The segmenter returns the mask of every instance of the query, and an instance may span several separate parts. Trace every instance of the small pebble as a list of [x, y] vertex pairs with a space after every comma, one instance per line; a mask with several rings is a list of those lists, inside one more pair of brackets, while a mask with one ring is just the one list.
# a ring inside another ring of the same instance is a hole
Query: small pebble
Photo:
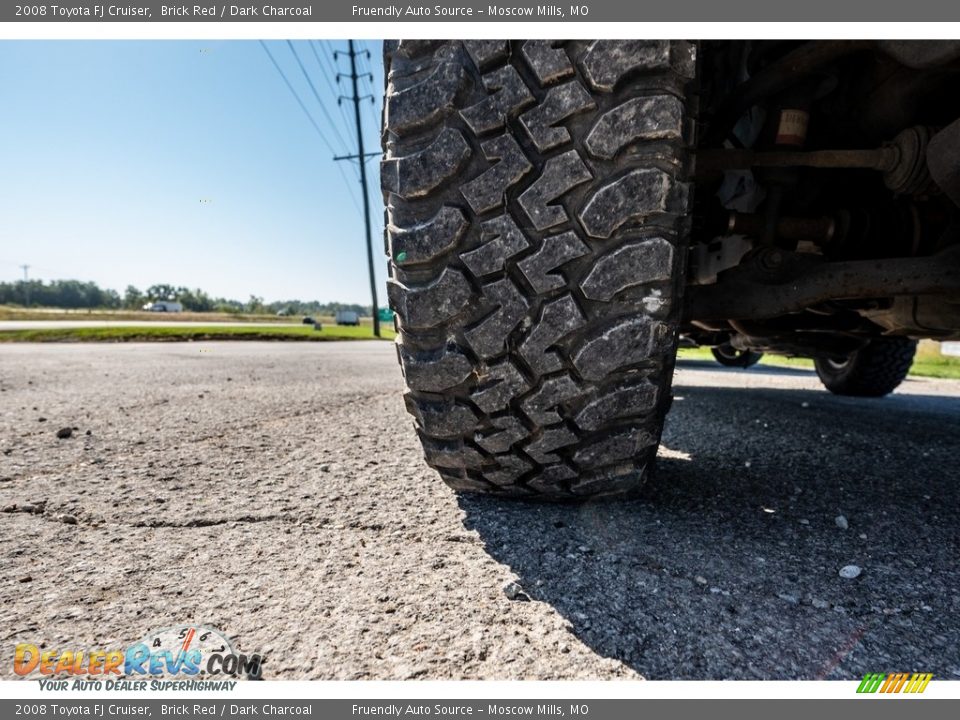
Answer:
[[809, 525], [809, 520], [807, 519], [800, 519], [799, 522], [800, 524], [805, 525]]
[[840, 569], [839, 574], [840, 577], [846, 579], [853, 579], [857, 577], [861, 574], [861, 567], [854, 565], [847, 565]]
[[73, 433], [73, 428], [69, 427], [60, 428], [56, 433], [57, 438], [62, 439], [66, 439], [71, 437]]
[[802, 408], [809, 408], [810, 406], [809, 402], [802, 402], [801, 405]]
[[66, 514], [64, 514], [59, 517], [60, 521], [66, 524], [76, 525], [78, 522], [74, 516]]
[[29, 575], [24, 575], [26, 576], [23, 576], [18, 579], [20, 583], [25, 583], [32, 582], [33, 578]]
[[830, 607], [830, 603], [826, 601], [819, 599], [814, 598], [811, 603], [814, 607], [820, 609], [827, 609]]
[[847, 530], [849, 526], [847, 519], [843, 515], [839, 515], [835, 518], [835, 522], [838, 527], [843, 530]]
[[507, 598], [511, 600], [520, 600], [518, 601], [530, 600], [520, 584], [514, 581], [510, 581], [503, 586], [503, 591]]
[[703, 576], [697, 575], [695, 578], [695, 582], [698, 584], [702, 585], [706, 585], [707, 581]]

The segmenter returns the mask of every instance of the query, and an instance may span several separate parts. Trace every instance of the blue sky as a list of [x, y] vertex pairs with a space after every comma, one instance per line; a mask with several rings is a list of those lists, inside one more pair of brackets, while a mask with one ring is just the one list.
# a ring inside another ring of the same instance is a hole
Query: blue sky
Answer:
[[[0, 281], [22, 278], [21, 264], [31, 264], [30, 277], [87, 279], [122, 292], [128, 283], [142, 288], [158, 282], [201, 288], [214, 295], [245, 300], [251, 293], [270, 300], [291, 299], [370, 303], [358, 175], [350, 163], [333, 163], [331, 150], [318, 135], [259, 43], [255, 41], [0, 41]], [[293, 43], [337, 130], [332, 129], [285, 40], [266, 43], [337, 155], [356, 152], [352, 105], [337, 106], [330, 53], [346, 49], [346, 40]], [[360, 108], [367, 151], [377, 149], [383, 83], [379, 42], [361, 41], [373, 58], [360, 58], [360, 69], [373, 72], [373, 81], [360, 82], [361, 94], [373, 93], [376, 103]], [[377, 159], [368, 162], [379, 303], [385, 306], [382, 222]], [[349, 72], [349, 58], [340, 56], [340, 71]], [[350, 94], [349, 80], [344, 79], [339, 92]]]

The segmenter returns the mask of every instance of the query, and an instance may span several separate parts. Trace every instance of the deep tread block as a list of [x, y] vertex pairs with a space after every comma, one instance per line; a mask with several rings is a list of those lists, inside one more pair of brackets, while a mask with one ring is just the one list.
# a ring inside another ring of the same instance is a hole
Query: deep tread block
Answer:
[[393, 262], [402, 267], [432, 261], [455, 246], [466, 231], [468, 223], [464, 213], [458, 208], [445, 205], [429, 221], [406, 228], [391, 226], [387, 229], [390, 248], [389, 252]]
[[519, 371], [508, 359], [489, 367], [488, 371], [481, 377], [482, 386], [471, 393], [470, 398], [479, 409], [487, 414], [503, 410], [513, 398], [517, 397], [529, 390], [530, 386]]
[[551, 428], [543, 430], [541, 436], [527, 445], [524, 449], [529, 456], [539, 463], [546, 463], [557, 462], [560, 458], [552, 451], [575, 444], [579, 441], [579, 437], [565, 427]]
[[579, 82], [573, 81], [550, 89], [542, 103], [535, 108], [521, 115], [520, 120], [538, 149], [542, 152], [566, 143], [570, 141], [570, 134], [566, 128], [557, 126], [561, 122], [574, 115], [596, 107], [590, 95]]
[[654, 410], [657, 400], [657, 387], [644, 379], [603, 394], [591, 401], [576, 415], [575, 422], [581, 429], [592, 432], [597, 430], [607, 423], [621, 418], [649, 414]]
[[589, 154], [597, 158], [612, 160], [622, 149], [641, 141], [681, 139], [683, 131], [683, 103], [673, 95], [656, 95], [658, 96], [632, 98], [602, 115], [587, 135], [585, 146]]
[[403, 326], [410, 328], [432, 328], [448, 320], [461, 313], [472, 294], [469, 283], [460, 271], [447, 267], [436, 281], [422, 287], [407, 287], [396, 280], [389, 280], [388, 291], [392, 306], [399, 316]]
[[573, 494], [585, 497], [589, 496], [600, 497], [629, 494], [637, 489], [642, 481], [645, 467], [637, 467], [630, 463], [624, 463], [623, 465], [584, 475], [570, 485], [570, 489]]
[[421, 432], [421, 441], [428, 464], [434, 467], [456, 469], [476, 469], [482, 467], [485, 461], [484, 456], [477, 450], [465, 444], [462, 440], [448, 441], [440, 440], [426, 436]]
[[529, 433], [520, 421], [514, 417], [493, 418], [492, 423], [498, 431], [476, 439], [477, 444], [490, 453], [502, 453], [508, 451], [513, 444], [527, 437]]
[[631, 222], [639, 222], [654, 214], [667, 212], [671, 194], [674, 185], [671, 176], [660, 168], [640, 168], [632, 171], [603, 186], [593, 194], [580, 213], [581, 222], [591, 237], [608, 238], [619, 228]]
[[665, 239], [657, 237], [627, 244], [606, 254], [599, 259], [581, 284], [585, 296], [589, 298], [608, 302], [618, 293], [630, 287], [670, 279], [673, 267], [673, 246]]
[[474, 431], [477, 425], [477, 417], [471, 409], [450, 399], [441, 402], [422, 400], [408, 393], [405, 397], [409, 412], [415, 416], [422, 431], [427, 435], [437, 438], [457, 438]]
[[398, 348], [404, 375], [408, 387], [413, 390], [427, 392], [441, 392], [461, 384], [475, 372], [470, 360], [459, 349], [447, 347], [433, 351], [416, 351], [401, 343]]
[[520, 353], [535, 372], [542, 374], [561, 369], [563, 364], [558, 354], [550, 348], [566, 336], [586, 323], [586, 319], [572, 296], [568, 294], [548, 303], [544, 304], [541, 316], [531, 329], [526, 339], [520, 347]]
[[383, 191], [394, 193], [405, 199], [421, 197], [429, 193], [458, 173], [472, 154], [470, 148], [460, 131], [449, 127], [444, 129], [428, 147], [409, 155], [384, 160], [381, 165], [381, 183]]
[[617, 320], [584, 342], [573, 355], [573, 364], [582, 377], [589, 380], [600, 380], [619, 369], [632, 366], [656, 356], [661, 353], [672, 339], [672, 331], [667, 324], [654, 320], [644, 315], [637, 315]]
[[644, 450], [656, 445], [657, 439], [646, 428], [633, 428], [628, 430], [617, 432], [581, 446], [573, 455], [573, 461], [578, 467], [590, 469], [602, 467], [635, 458]]
[[496, 487], [487, 482], [468, 475], [464, 469], [457, 470], [448, 468], [438, 467], [436, 469], [443, 480], [450, 488], [457, 492], [490, 493], [495, 491]]
[[477, 178], [462, 187], [462, 193], [474, 211], [479, 214], [503, 205], [507, 189], [518, 181], [531, 170], [532, 166], [515, 140], [510, 135], [503, 135], [483, 143], [482, 149], [486, 158], [491, 161], [498, 160], [496, 164]]
[[586, 77], [593, 88], [606, 92], [612, 92], [618, 83], [627, 76], [639, 72], [660, 72], [671, 71], [681, 78], [692, 78], [695, 65], [695, 57], [692, 44], [663, 40], [597, 40], [588, 49], [581, 62]]
[[541, 425], [549, 425], [558, 423], [562, 421], [562, 417], [556, 408], [560, 404], [581, 394], [582, 390], [569, 374], [551, 377], [543, 381], [542, 386], [528, 397], [521, 404], [521, 410], [535, 423]]
[[485, 478], [496, 485], [506, 487], [512, 486], [515, 481], [525, 474], [532, 470], [534, 466], [528, 461], [515, 455], [502, 455], [496, 457], [499, 468], [485, 473]]
[[406, 134], [426, 128], [433, 124], [444, 114], [453, 108], [455, 97], [465, 83], [466, 74], [461, 63], [450, 61], [440, 63], [426, 78], [416, 84], [389, 95], [386, 99], [386, 111], [391, 131], [398, 134]]
[[479, 103], [460, 112], [461, 116], [475, 134], [479, 135], [503, 128], [508, 117], [515, 115], [525, 108], [534, 103], [535, 99], [513, 66], [508, 65], [483, 77], [484, 86], [491, 94]]
[[518, 266], [536, 291], [542, 293], [564, 286], [566, 282], [562, 276], [551, 272], [569, 261], [590, 253], [589, 249], [574, 232], [567, 232], [562, 234], [546, 237], [539, 251], [519, 262]]
[[519, 196], [519, 202], [537, 230], [541, 231], [567, 221], [568, 215], [562, 206], [549, 204], [575, 187], [592, 179], [592, 175], [576, 150], [571, 150], [547, 161], [541, 176], [526, 190]]
[[577, 472], [566, 464], [559, 463], [544, 466], [538, 475], [528, 482], [529, 487], [542, 493], [561, 497], [573, 495], [567, 489], [570, 482], [577, 477]]
[[504, 351], [506, 337], [516, 326], [527, 312], [528, 304], [524, 297], [510, 280], [504, 279], [483, 287], [483, 298], [497, 305], [497, 310], [475, 327], [469, 330], [465, 334], [471, 348], [482, 358], [487, 359]]
[[574, 74], [574, 69], [566, 53], [562, 48], [555, 47], [557, 41], [539, 40], [527, 40], [522, 47], [522, 53], [529, 66], [536, 76], [541, 85], [547, 85]]
[[442, 43], [436, 40], [401, 40], [397, 42], [397, 54], [405, 58], [412, 59], [429, 54]]
[[505, 214], [481, 224], [481, 239], [483, 243], [480, 247], [462, 254], [461, 258], [472, 273], [478, 277], [501, 271], [504, 267], [506, 260], [529, 247], [529, 241], [524, 235], [510, 216]]
[[465, 40], [464, 45], [467, 52], [477, 69], [482, 71], [491, 65], [506, 58], [509, 52], [508, 42], [504, 40]]

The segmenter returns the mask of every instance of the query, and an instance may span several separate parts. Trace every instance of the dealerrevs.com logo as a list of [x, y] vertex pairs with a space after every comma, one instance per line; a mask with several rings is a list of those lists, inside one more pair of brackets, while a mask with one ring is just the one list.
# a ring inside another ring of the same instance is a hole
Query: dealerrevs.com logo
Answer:
[[867, 673], [864, 677], [857, 689], [856, 693], [881, 693], [888, 694], [899, 693], [914, 694], [923, 693], [933, 676], [929, 673]]
[[88, 689], [129, 690], [159, 689], [202, 690], [232, 689], [237, 678], [260, 679], [264, 658], [258, 654], [247, 655], [236, 652], [224, 634], [208, 626], [183, 625], [150, 632], [141, 640], [126, 648], [42, 649], [35, 644], [23, 643], [16, 645], [14, 655], [14, 672], [19, 676], [39, 679], [42, 690]]

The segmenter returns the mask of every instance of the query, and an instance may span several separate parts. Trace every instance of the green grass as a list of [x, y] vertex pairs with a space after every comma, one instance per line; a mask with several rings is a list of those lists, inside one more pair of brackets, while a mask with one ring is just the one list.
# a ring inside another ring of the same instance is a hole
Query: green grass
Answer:
[[[0, 342], [112, 342], [250, 340], [295, 341], [364, 340], [374, 340], [370, 326], [325, 326], [319, 331], [308, 325], [295, 327], [250, 327], [234, 326], [158, 327], [146, 325], [133, 327], [100, 327], [31, 329], [0, 331]], [[382, 327], [383, 340], [391, 340], [395, 336], [391, 327]]]
[[292, 322], [299, 322], [302, 316], [280, 316], [270, 313], [252, 314], [246, 313], [195, 312], [185, 311], [177, 313], [153, 312], [135, 310], [91, 309], [31, 308], [4, 305], [0, 305], [0, 320], [6, 321], [87, 320], [117, 320], [150, 322], [171, 320], [205, 322], [226, 322], [237, 323], [244, 322], [288, 324]]
[[[960, 358], [941, 355], [937, 343], [923, 341], [920, 345], [910, 373], [913, 377], [926, 377], [952, 379], [960, 379]], [[813, 361], [806, 358], [791, 358], [766, 354], [760, 364], [764, 365], [807, 369], [813, 371]], [[682, 359], [714, 360], [709, 348], [686, 348], [679, 351], [678, 357]]]

